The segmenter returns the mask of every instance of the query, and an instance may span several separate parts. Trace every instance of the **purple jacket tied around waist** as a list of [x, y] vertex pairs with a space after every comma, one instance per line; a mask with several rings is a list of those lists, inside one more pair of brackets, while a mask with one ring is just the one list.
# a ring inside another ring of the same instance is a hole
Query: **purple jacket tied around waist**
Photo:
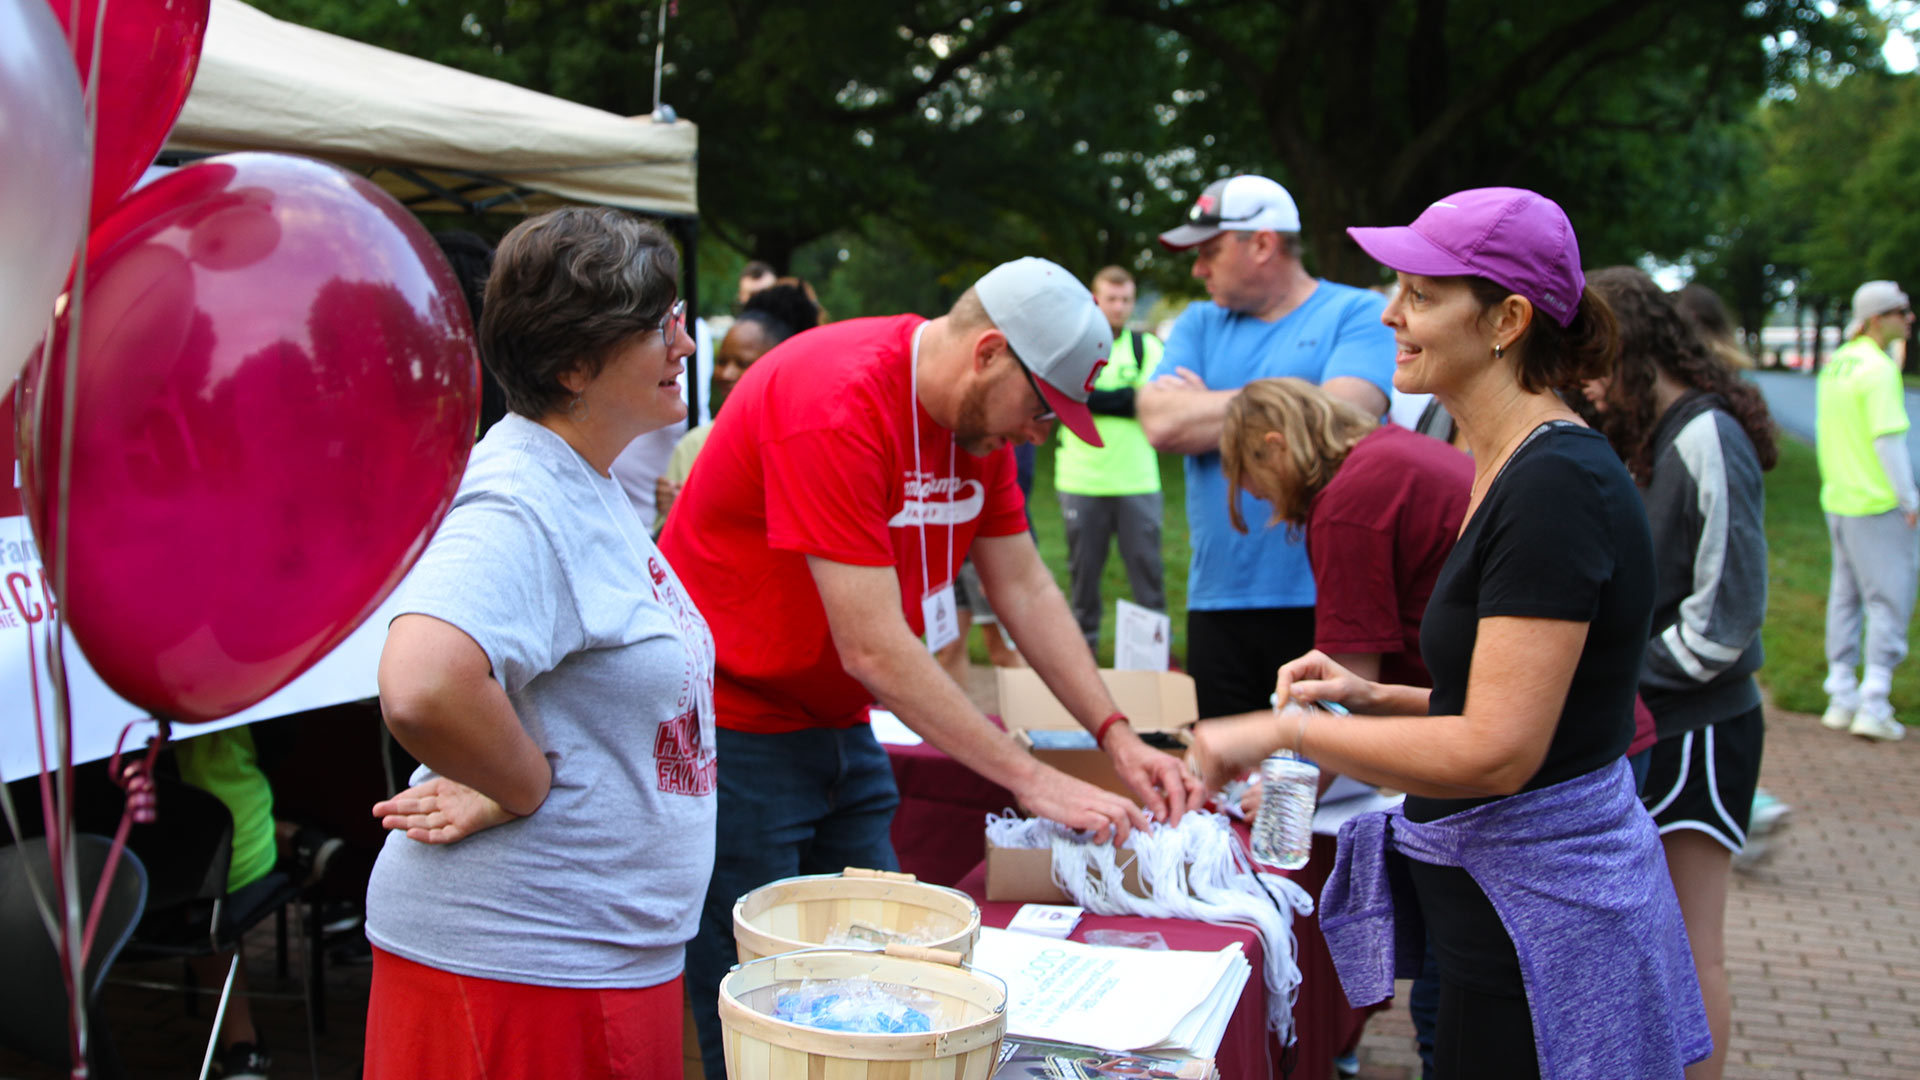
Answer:
[[1341, 827], [1335, 866], [1322, 894], [1320, 925], [1348, 998], [1360, 1008], [1392, 996], [1394, 976], [1413, 977], [1420, 967], [1425, 933], [1406, 873], [1390, 872], [1389, 848], [1424, 863], [1465, 868], [1486, 894], [1515, 944], [1529, 1003], [1542, 1078], [1681, 1078], [1685, 1065], [1705, 1058], [1713, 1048], [1686, 934], [1656, 829], [1636, 796], [1630, 768], [1621, 761], [1559, 784], [1498, 800], [1427, 823], [1409, 822], [1399, 807], [1358, 817]]

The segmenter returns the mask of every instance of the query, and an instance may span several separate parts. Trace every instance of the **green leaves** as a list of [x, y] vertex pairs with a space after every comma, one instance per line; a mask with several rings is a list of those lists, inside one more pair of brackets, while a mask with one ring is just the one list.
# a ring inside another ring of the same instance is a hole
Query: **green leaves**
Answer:
[[[1239, 171], [1262, 171], [1289, 185], [1301, 204], [1313, 268], [1343, 281], [1378, 281], [1378, 269], [1346, 241], [1346, 225], [1406, 222], [1437, 196], [1465, 187], [1505, 183], [1538, 188], [1566, 205], [1592, 264], [1705, 251], [1714, 226], [1759, 217], [1733, 209], [1725, 194], [1766, 171], [1750, 119], [1762, 95], [1790, 96], [1875, 63], [1880, 31], [1860, 0], [1571, 0], [1551, 4], [1505, 0], [851, 0], [816, 6], [755, 0], [688, 0], [666, 28], [664, 99], [701, 126], [701, 203], [705, 231], [738, 253], [868, 284], [836, 299], [840, 314], [866, 313], [905, 296], [949, 299], [969, 273], [1019, 253], [1044, 254], [1087, 274], [1108, 261], [1133, 267], [1150, 287], [1190, 291], [1188, 259], [1159, 251], [1153, 234], [1177, 221], [1204, 182]], [[629, 115], [650, 111], [658, 7], [631, 1], [261, 0], [272, 14]], [[1868, 190], [1897, 186], [1900, 167], [1920, 146], [1898, 143], [1885, 170], [1843, 178]]]

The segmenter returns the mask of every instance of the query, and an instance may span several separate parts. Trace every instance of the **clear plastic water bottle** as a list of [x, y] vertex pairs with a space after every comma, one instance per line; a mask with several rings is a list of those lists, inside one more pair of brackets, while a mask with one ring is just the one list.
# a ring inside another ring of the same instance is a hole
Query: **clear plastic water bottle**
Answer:
[[1261, 765], [1262, 791], [1261, 802], [1252, 829], [1252, 855], [1258, 863], [1295, 871], [1308, 863], [1312, 842], [1312, 821], [1317, 804], [1319, 767], [1284, 749], [1268, 757]]

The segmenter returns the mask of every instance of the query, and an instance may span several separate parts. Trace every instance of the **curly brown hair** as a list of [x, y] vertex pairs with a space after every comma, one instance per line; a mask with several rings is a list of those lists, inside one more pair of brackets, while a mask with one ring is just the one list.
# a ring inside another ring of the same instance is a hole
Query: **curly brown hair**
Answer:
[[1603, 269], [1588, 275], [1589, 286], [1607, 301], [1617, 317], [1621, 347], [1605, 398], [1605, 410], [1587, 416], [1605, 434], [1637, 480], [1645, 484], [1651, 474], [1652, 435], [1658, 420], [1654, 410], [1654, 382], [1659, 371], [1688, 388], [1718, 395], [1749, 437], [1763, 471], [1772, 469], [1779, 460], [1772, 418], [1757, 388], [1740, 377], [1681, 316], [1672, 299], [1643, 271], [1626, 265]]

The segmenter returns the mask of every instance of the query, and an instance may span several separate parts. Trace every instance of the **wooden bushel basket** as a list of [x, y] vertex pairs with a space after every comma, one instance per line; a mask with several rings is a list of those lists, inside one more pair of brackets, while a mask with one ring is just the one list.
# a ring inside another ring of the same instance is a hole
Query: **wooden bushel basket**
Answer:
[[739, 963], [798, 950], [827, 946], [826, 938], [837, 928], [843, 930], [857, 923], [890, 931], [917, 932], [931, 939], [916, 943], [928, 948], [959, 953], [962, 963], [970, 962], [981, 924], [979, 908], [972, 898], [957, 890], [918, 882], [911, 874], [849, 868], [840, 875], [805, 876], [778, 880], [744, 895], [733, 908], [733, 925]]
[[[999, 979], [961, 967], [956, 953], [894, 945], [885, 952], [815, 949], [776, 955], [736, 966], [720, 983], [719, 1008], [729, 1080], [989, 1080], [996, 1068], [1006, 1025], [1006, 989]], [[922, 1034], [865, 1034], [820, 1030], [774, 1018], [775, 995], [782, 987], [806, 981], [860, 977], [913, 988], [932, 997], [939, 1006], [939, 1027]]]

